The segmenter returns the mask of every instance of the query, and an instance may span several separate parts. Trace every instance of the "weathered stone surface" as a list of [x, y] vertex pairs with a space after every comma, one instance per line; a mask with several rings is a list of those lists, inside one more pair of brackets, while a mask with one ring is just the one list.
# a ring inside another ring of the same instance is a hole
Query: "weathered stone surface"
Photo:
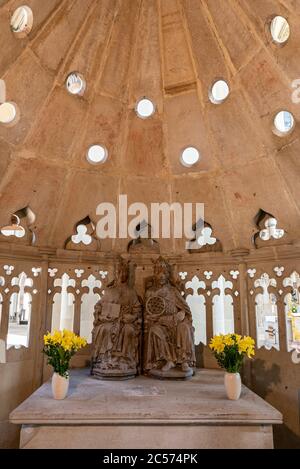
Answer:
[[[250, 225], [259, 205], [258, 198], [248, 196], [246, 183], [239, 187], [238, 200], [247, 200], [248, 208], [239, 211], [239, 224], [235, 220], [235, 204], [231, 203], [232, 192], [228, 191], [229, 174], [236, 171], [251, 184], [260, 172], [263, 161], [277, 173], [275, 184], [271, 174], [263, 180], [261, 193], [264, 200], [276, 200], [276, 213], [284, 213], [289, 205], [290, 219], [299, 219], [299, 178], [295, 177], [290, 162], [299, 149], [299, 133], [298, 128], [282, 139], [272, 133], [274, 114], [281, 109], [291, 110], [298, 122], [300, 115], [300, 106], [291, 99], [291, 81], [299, 77], [299, 9], [296, 1], [288, 0], [278, 6], [275, 1], [240, 0], [225, 6], [221, 0], [215, 2], [186, 0], [157, 2], [153, 0], [91, 1], [49, 1], [27, 0], [34, 13], [34, 26], [28, 37], [19, 40], [9, 29], [9, 17], [18, 2], [2, 2], [0, 11], [1, 43], [5, 44], [0, 65], [1, 77], [6, 81], [7, 99], [15, 101], [20, 110], [20, 120], [14, 127], [0, 127], [0, 137], [13, 145], [26, 144], [12, 155], [17, 160], [26, 154], [53, 161], [66, 178], [56, 212], [59, 221], [52, 220], [53, 232], [49, 238], [52, 247], [61, 247], [78, 220], [77, 212], [82, 212], [83, 199], [89, 201], [88, 213], [95, 218], [96, 206], [103, 200], [94, 191], [94, 180], [99, 175], [107, 202], [114, 202], [124, 189], [132, 201], [161, 201], [161, 185], [169, 202], [184, 200], [177, 195], [178, 180], [184, 175], [186, 201], [193, 196], [207, 206], [211, 223], [222, 233], [218, 235], [225, 253], [242, 245], [248, 249], [253, 248]], [[291, 28], [291, 37], [281, 48], [270, 40], [269, 23], [274, 12], [287, 17]], [[86, 93], [81, 97], [69, 95], [64, 85], [67, 74], [76, 69], [86, 78]], [[209, 88], [218, 77], [227, 80], [230, 90], [228, 99], [221, 105], [212, 104], [209, 99]], [[86, 161], [87, 147], [93, 143], [105, 144], [110, 155], [104, 165], [94, 166]], [[134, 112], [136, 100], [146, 95], [155, 102], [157, 112], [149, 120], [141, 121]], [[201, 154], [200, 162], [188, 169], [179, 162], [181, 151], [189, 145], [198, 147]], [[130, 239], [101, 243], [101, 249], [109, 253], [112, 247], [124, 252]], [[163, 239], [161, 247], [165, 252], [185, 252], [184, 240], [166, 244]], [[150, 177], [153, 182], [147, 195], [138, 190], [132, 182], [136, 177], [138, 187], [146, 187]], [[44, 192], [49, 190], [47, 171], [39, 174]], [[290, 239], [297, 238], [300, 227], [288, 226]], [[75, 179], [85, 185], [86, 194], [78, 196]], [[211, 189], [216, 179], [220, 197], [212, 198]], [[61, 219], [67, 224], [66, 234], [61, 236]], [[45, 245], [45, 237], [38, 237], [37, 246]], [[72, 210], [63, 201], [75, 199]], [[0, 220], [1, 226], [11, 214], [4, 213]], [[23, 186], [14, 195], [22, 199]], [[29, 165], [24, 179], [30, 181]], [[30, 197], [26, 204], [34, 205]], [[225, 204], [225, 211], [218, 209]], [[241, 232], [238, 225], [245, 227]]]
[[[241, 397], [238, 401], [231, 401], [227, 399], [223, 381], [225, 376], [222, 371], [198, 369], [192, 379], [186, 382], [160, 381], [141, 376], [131, 381], [114, 382], [94, 380], [87, 369], [71, 371], [69, 396], [62, 402], [53, 400], [51, 389], [51, 383], [47, 382], [10, 414], [10, 422], [20, 424], [66, 423], [66, 424], [118, 422], [119, 423], [130, 420], [137, 423], [146, 420], [158, 423], [169, 422], [196, 423], [267, 424], [278, 424], [282, 422], [282, 417], [279, 412], [243, 385]], [[147, 397], [147, 406], [144, 405]]]
[[140, 360], [141, 356], [142, 320], [142, 305], [134, 287], [134, 266], [120, 258], [119, 258], [115, 268], [114, 280], [107, 287], [105, 295], [96, 303], [94, 310], [94, 318], [92, 335], [93, 349], [91, 361], [91, 373], [95, 378], [114, 379], [124, 379], [136, 377], [141, 368]]
[[[10, 414], [10, 422], [23, 425], [21, 447], [45, 447], [47, 438], [47, 447], [92, 447], [145, 448], [178, 447], [233, 448], [272, 447], [272, 434], [271, 425], [282, 423], [282, 417], [280, 413], [243, 385], [241, 398], [237, 401], [229, 401], [226, 397], [222, 372], [209, 370], [197, 370], [196, 375], [186, 382], [160, 381], [141, 376], [131, 381], [120, 381], [117, 386], [115, 382], [94, 380], [87, 370], [76, 371], [72, 370], [69, 395], [63, 402], [56, 401], [52, 398], [50, 381], [45, 384]], [[60, 429], [65, 437], [59, 440], [56, 436]], [[230, 424], [230, 440], [226, 435]], [[89, 425], [93, 425], [93, 438]], [[66, 425], [70, 427], [70, 432], [66, 431]], [[31, 425], [37, 426], [34, 430]]]
[[173, 274], [171, 266], [164, 258], [160, 257], [154, 262], [154, 273], [152, 279], [149, 279], [149, 284], [146, 289], [144, 297], [144, 327], [143, 331], [144, 347], [143, 353], [144, 361], [143, 367], [145, 372], [162, 379], [184, 379], [192, 376], [194, 367], [196, 363], [191, 310], [183, 297]]
[[[223, 253], [186, 254], [185, 239], [160, 239], [160, 252], [179, 263], [181, 268], [201, 274], [208, 268], [219, 274], [237, 262], [259, 270], [271, 269], [283, 258], [286, 270], [298, 269], [300, 220], [299, 135], [300, 104], [292, 101], [292, 81], [299, 78], [300, 4], [298, 0], [198, 0], [86, 0], [25, 0], [34, 13], [33, 27], [28, 37], [20, 39], [10, 31], [9, 23], [12, 12], [20, 5], [20, 0], [0, 0], [0, 77], [5, 80], [8, 100], [15, 101], [20, 111], [20, 120], [12, 127], [0, 126], [0, 226], [5, 225], [14, 211], [28, 205], [36, 212], [36, 248], [1, 240], [2, 263], [15, 262], [22, 270], [24, 259], [40, 263], [43, 257], [61, 262], [62, 271], [68, 270], [71, 263], [107, 262], [117, 252], [125, 253], [130, 239], [101, 240], [101, 253], [62, 250], [66, 240], [73, 233], [75, 224], [88, 215], [95, 221], [97, 205], [102, 201], [116, 204], [119, 193], [128, 194], [128, 201], [163, 202], [204, 202], [206, 220], [212, 224], [215, 236], [222, 242]], [[289, 431], [277, 438], [280, 445], [291, 444], [292, 437], [299, 438], [298, 398], [299, 378], [285, 348], [285, 337], [280, 337], [281, 352], [258, 350], [253, 384], [260, 393], [283, 410]], [[31, 376], [35, 373], [35, 385], [41, 378], [41, 371], [34, 360], [24, 360], [23, 352], [14, 350], [12, 362], [1, 364], [1, 447], [15, 440], [7, 426], [8, 411], [33, 390]], [[270, 241], [267, 248], [253, 249], [252, 235], [256, 229], [252, 219], [260, 208], [272, 212], [286, 232], [281, 247]], [[288, 42], [281, 47], [273, 43], [268, 25], [275, 14], [283, 15], [289, 22], [292, 31]], [[296, 122], [295, 130], [282, 139], [272, 133], [274, 115], [282, 108], [293, 112]], [[86, 93], [81, 97], [69, 95], [64, 85], [67, 74], [75, 69], [84, 75], [87, 82]], [[108, 146], [109, 157], [105, 165], [94, 166], [86, 162], [86, 151], [89, 144], [102, 142]], [[226, 79], [230, 89], [228, 100], [217, 106], [209, 101], [208, 91], [216, 78]], [[135, 115], [134, 108], [137, 98], [148, 95], [157, 106], [156, 113], [150, 120], [142, 122]], [[195, 167], [185, 168], [179, 162], [180, 152], [187, 144], [199, 147], [202, 158]], [[150, 253], [134, 253], [139, 261], [137, 283], [140, 292], [144, 291], [144, 274], [151, 275]], [[49, 319], [44, 296], [35, 311], [40, 332]], [[208, 348], [204, 346], [203, 359], [205, 366], [216, 366]], [[246, 298], [240, 305], [238, 296], [234, 301], [237, 323], [239, 328], [240, 306], [246, 308]], [[283, 301], [279, 301], [281, 328], [284, 332]], [[248, 316], [251, 334], [255, 335], [254, 314]], [[80, 365], [86, 363], [87, 357], [79, 354], [75, 358]], [[208, 316], [211, 312], [211, 295], [207, 300]], [[229, 254], [232, 250], [240, 255], [235, 259]], [[41, 347], [39, 343], [35, 352], [39, 357]]]

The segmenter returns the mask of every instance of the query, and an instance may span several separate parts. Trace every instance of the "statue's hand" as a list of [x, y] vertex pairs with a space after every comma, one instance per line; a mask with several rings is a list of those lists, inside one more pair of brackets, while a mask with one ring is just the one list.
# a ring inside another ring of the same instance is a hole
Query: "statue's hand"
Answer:
[[172, 316], [162, 316], [158, 319], [158, 323], [165, 326], [169, 327], [172, 326]]
[[130, 306], [126, 305], [122, 305], [121, 307], [121, 311], [122, 315], [125, 315], [130, 314], [131, 309]]
[[99, 323], [109, 323], [113, 322], [111, 318], [103, 316], [100, 315], [99, 318]]
[[176, 318], [177, 316], [177, 321], [180, 322], [184, 320], [185, 316], [185, 312], [182, 310], [181, 310], [177, 313]]
[[123, 322], [126, 323], [131, 323], [135, 321], [136, 317], [135, 315], [129, 314], [125, 314], [123, 317]]

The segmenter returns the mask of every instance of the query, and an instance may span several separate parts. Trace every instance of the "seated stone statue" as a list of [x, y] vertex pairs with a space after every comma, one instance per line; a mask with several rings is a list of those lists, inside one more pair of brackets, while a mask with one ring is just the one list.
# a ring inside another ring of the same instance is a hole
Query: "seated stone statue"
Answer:
[[133, 377], [138, 373], [139, 356], [142, 316], [142, 307], [137, 294], [130, 281], [130, 267], [129, 263], [125, 262], [120, 257], [115, 274], [115, 280], [109, 285], [100, 301], [95, 305], [94, 316], [94, 326], [92, 334], [93, 353], [92, 360], [91, 374], [98, 378], [128, 378]]
[[171, 266], [161, 257], [155, 262], [154, 269], [153, 285], [146, 290], [144, 304], [145, 324], [144, 367], [145, 373], [162, 378], [173, 378], [177, 379], [190, 377], [193, 373], [192, 367], [195, 366], [194, 333], [192, 322], [192, 315], [188, 305], [182, 296], [180, 291], [172, 279]]

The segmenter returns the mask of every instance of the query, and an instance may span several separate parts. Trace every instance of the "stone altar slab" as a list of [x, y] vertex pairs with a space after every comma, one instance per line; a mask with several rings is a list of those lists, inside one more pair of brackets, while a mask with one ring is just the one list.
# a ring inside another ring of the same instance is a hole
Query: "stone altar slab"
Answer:
[[88, 369], [71, 370], [70, 387], [68, 397], [62, 401], [57, 401], [52, 398], [50, 381], [43, 385], [10, 414], [10, 422], [22, 425], [20, 443], [20, 448], [197, 448], [273, 448], [272, 424], [282, 424], [282, 414], [243, 385], [241, 397], [238, 401], [227, 400], [223, 382], [223, 372], [212, 370], [197, 370], [195, 375], [188, 381], [162, 381], [142, 376], [130, 381], [99, 381], [90, 376]]

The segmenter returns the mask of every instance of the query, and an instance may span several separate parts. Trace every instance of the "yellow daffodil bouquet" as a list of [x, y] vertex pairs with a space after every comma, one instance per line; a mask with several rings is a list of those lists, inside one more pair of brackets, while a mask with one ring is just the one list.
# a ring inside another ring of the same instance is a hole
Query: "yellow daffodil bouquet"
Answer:
[[222, 334], [214, 336], [211, 340], [209, 346], [213, 352], [215, 356], [220, 367], [225, 369], [229, 373], [239, 373], [243, 362], [244, 356], [248, 356], [250, 359], [255, 353], [254, 349], [255, 343], [254, 339], [248, 336], [243, 336], [233, 333], [231, 334], [222, 335]]
[[48, 359], [47, 363], [53, 366], [55, 372], [61, 376], [67, 378], [68, 376], [69, 363], [71, 358], [80, 348], [84, 347], [87, 343], [86, 339], [79, 336], [73, 332], [65, 329], [63, 331], [59, 331], [55, 330], [52, 334], [48, 332], [44, 337], [44, 345], [43, 352], [47, 355]]

